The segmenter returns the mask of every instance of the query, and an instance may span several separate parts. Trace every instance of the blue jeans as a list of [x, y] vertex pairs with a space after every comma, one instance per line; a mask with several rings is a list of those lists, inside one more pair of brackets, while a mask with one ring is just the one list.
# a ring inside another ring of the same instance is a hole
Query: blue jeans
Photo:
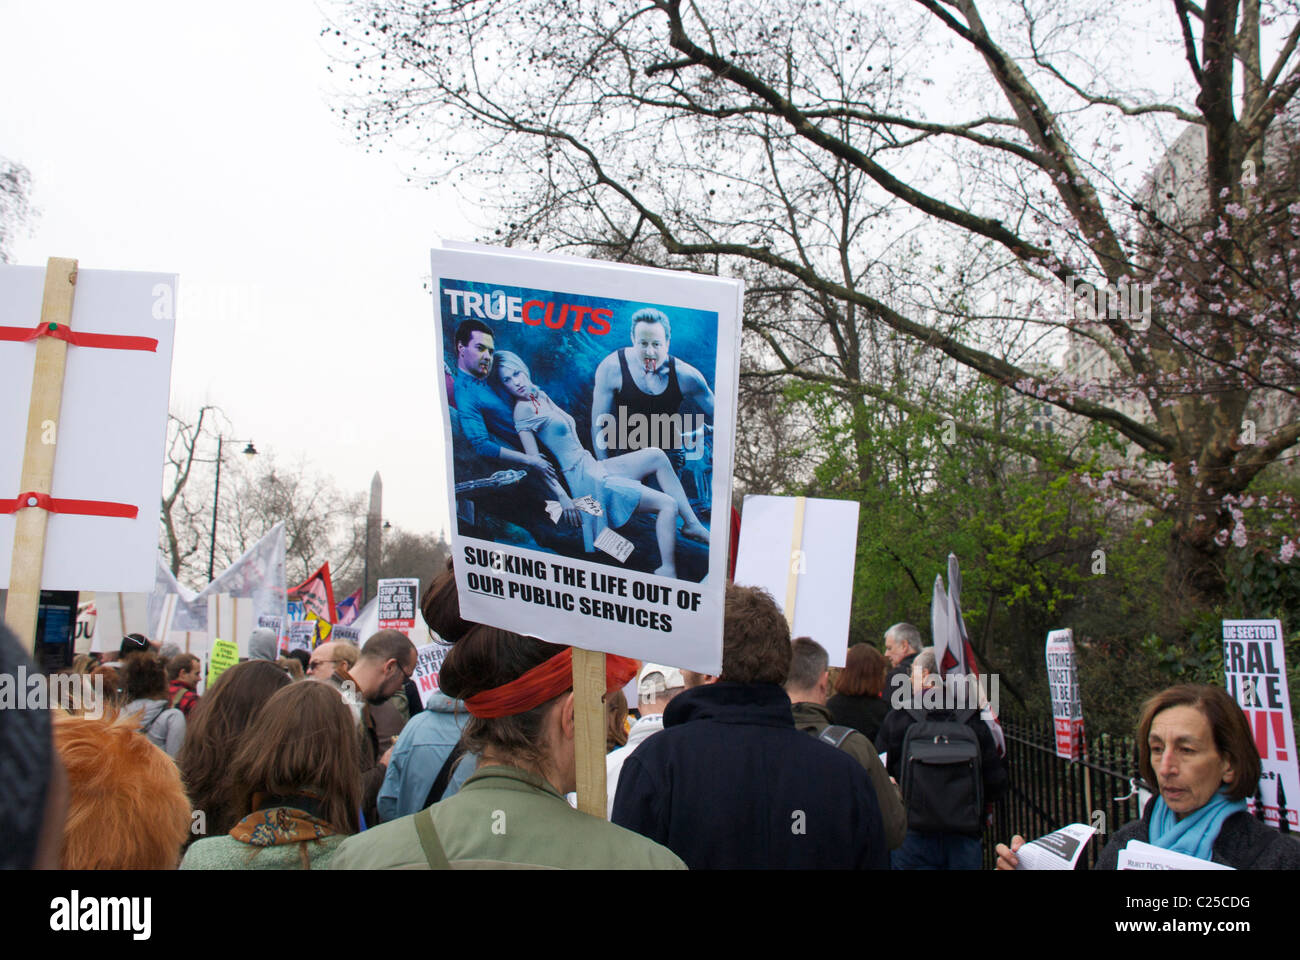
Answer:
[[980, 838], [954, 833], [921, 833], [909, 830], [902, 845], [890, 853], [891, 869], [898, 870], [924, 869], [943, 870], [980, 870], [982, 865], [982, 844]]

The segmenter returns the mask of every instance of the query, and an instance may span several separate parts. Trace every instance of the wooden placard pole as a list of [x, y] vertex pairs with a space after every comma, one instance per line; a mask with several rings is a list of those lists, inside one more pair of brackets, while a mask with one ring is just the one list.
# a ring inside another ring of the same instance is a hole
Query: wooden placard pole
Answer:
[[790, 630], [793, 631], [799, 574], [804, 566], [801, 556], [806, 500], [803, 496], [795, 497], [795, 508], [789, 569], [787, 580], [784, 609]]
[[606, 814], [606, 726], [604, 697], [606, 677], [605, 654], [573, 647], [572, 652], [573, 685], [575, 716], [575, 749], [578, 810], [605, 820]]
[[[53, 336], [41, 336], [36, 339], [36, 355], [19, 492], [50, 495], [68, 343]], [[29, 653], [34, 653], [45, 545], [47, 510], [20, 508], [16, 514], [6, 621]], [[77, 259], [51, 258], [47, 262], [41, 316], [42, 327], [51, 324], [70, 326], [77, 271]]]

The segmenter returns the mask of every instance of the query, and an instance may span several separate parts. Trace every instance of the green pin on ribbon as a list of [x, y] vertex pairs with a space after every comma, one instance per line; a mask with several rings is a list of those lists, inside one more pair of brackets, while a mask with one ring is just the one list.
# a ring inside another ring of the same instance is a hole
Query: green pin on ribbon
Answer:
[[50, 322], [48, 325], [49, 332], [55, 332], [58, 328], [58, 324], [55, 322]]

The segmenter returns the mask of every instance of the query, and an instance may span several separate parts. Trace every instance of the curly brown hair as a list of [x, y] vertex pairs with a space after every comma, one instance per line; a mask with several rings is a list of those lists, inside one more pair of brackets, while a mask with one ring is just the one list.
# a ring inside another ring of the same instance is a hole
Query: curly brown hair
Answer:
[[789, 674], [792, 652], [789, 626], [785, 617], [770, 594], [761, 588], [731, 585], [726, 588], [724, 613], [723, 654], [721, 680], [748, 684], [767, 683], [783, 685]]

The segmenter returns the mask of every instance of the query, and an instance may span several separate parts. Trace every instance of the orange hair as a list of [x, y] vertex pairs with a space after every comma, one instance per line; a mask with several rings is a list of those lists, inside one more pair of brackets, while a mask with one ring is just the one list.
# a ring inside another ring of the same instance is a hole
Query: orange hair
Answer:
[[55, 744], [67, 772], [69, 799], [60, 864], [63, 869], [174, 869], [178, 865], [182, 847], [190, 832], [191, 812], [177, 768], [169, 756], [140, 733], [136, 716], [106, 715], [102, 718], [58, 716], [54, 728]]

